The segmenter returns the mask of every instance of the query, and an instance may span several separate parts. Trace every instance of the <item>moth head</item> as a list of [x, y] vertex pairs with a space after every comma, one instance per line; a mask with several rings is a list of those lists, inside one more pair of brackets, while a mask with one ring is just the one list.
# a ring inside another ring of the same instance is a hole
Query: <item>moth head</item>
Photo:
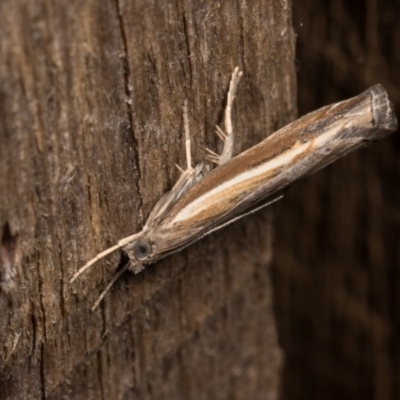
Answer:
[[152, 245], [149, 239], [148, 238], [144, 238], [139, 240], [133, 245], [133, 254], [137, 261], [143, 261], [147, 259], [152, 253]]
[[154, 256], [154, 245], [148, 237], [144, 236], [140, 236], [137, 240], [125, 246], [124, 249], [130, 260], [130, 264], [129, 269], [135, 273], [138, 273], [143, 270], [146, 264], [153, 262]]

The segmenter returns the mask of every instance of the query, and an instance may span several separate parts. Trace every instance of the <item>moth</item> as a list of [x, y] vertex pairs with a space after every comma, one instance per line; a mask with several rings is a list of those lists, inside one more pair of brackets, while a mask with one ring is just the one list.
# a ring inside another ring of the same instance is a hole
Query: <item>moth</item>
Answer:
[[216, 133], [224, 141], [223, 152], [219, 155], [208, 149], [208, 159], [218, 165], [215, 169], [209, 172], [204, 162], [192, 166], [187, 102], [184, 103], [183, 115], [186, 144], [186, 169], [181, 171], [181, 176], [171, 190], [161, 197], [150, 214], [142, 230], [138, 233], [122, 239], [114, 246], [98, 254], [75, 273], [70, 284], [95, 263], [107, 255], [122, 248], [129, 258], [128, 262], [110, 281], [92, 308], [95, 309], [116, 280], [128, 269], [137, 274], [148, 265], [172, 253], [177, 252], [197, 241], [210, 233], [271, 203], [256, 207], [263, 200], [269, 198], [292, 182], [324, 167], [350, 152], [388, 135], [397, 129], [397, 121], [392, 104], [385, 89], [379, 84], [371, 87], [357, 96], [322, 108], [304, 116], [275, 132], [258, 144], [233, 158], [234, 133], [231, 116], [233, 101], [242, 73], [237, 67], [232, 74], [228, 91], [224, 119], [225, 131], [217, 126]]

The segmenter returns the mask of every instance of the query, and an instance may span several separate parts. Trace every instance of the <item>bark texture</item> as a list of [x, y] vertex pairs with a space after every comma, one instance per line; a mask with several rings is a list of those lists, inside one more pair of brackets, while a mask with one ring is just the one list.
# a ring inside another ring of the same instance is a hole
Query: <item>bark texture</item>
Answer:
[[0, 266], [0, 399], [276, 399], [281, 358], [272, 312], [269, 267], [271, 255], [271, 214], [267, 211], [246, 219], [151, 267], [138, 276], [127, 274], [117, 283], [97, 312], [91, 313], [89, 309], [121, 261], [116, 253], [88, 271], [71, 287], [68, 282], [73, 273], [89, 259], [118, 240], [139, 230], [159, 197], [172, 186], [179, 175], [173, 163], [184, 164], [181, 105], [186, 97], [189, 102], [194, 162], [203, 160], [206, 146], [215, 149], [220, 145], [213, 129], [221, 120], [230, 74], [238, 64], [246, 73], [239, 87], [233, 119], [237, 134], [236, 152], [243, 151], [295, 117], [294, 42], [291, 25], [291, 9], [287, 1], [158, 1], [137, 0], [83, 1], [16, 0], [0, 3], [0, 189], [1, 259]]
[[[400, 398], [400, 185], [400, 135], [396, 133], [390, 137], [345, 158], [324, 170], [290, 187], [276, 217], [274, 289], [280, 339], [286, 355], [284, 372], [282, 398], [286, 400], [315, 399], [387, 400]], [[300, 115], [324, 105], [357, 94], [373, 84], [380, 83], [386, 87], [400, 118], [400, 30], [398, 22], [400, 17], [400, 2], [396, 0], [324, 1], [301, 0], [294, 2], [294, 24], [298, 41], [297, 61], [299, 74], [298, 99]]]

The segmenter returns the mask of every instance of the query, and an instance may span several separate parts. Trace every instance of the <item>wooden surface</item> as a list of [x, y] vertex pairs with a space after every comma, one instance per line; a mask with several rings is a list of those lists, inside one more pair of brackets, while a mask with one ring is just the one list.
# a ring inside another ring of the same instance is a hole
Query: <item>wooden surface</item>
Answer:
[[282, 360], [272, 313], [269, 267], [271, 256], [271, 212], [263, 212], [242, 221], [153, 266], [137, 276], [126, 274], [113, 288], [98, 311], [91, 313], [90, 308], [120, 262], [120, 254], [112, 255], [82, 276], [71, 288], [68, 282], [72, 274], [86, 261], [121, 238], [139, 230], [159, 197], [172, 186], [178, 176], [174, 163], [184, 164], [181, 106], [188, 98], [195, 163], [203, 160], [206, 146], [216, 150], [219, 144], [214, 132], [215, 123], [220, 123], [230, 74], [237, 64], [245, 71], [239, 90], [233, 119], [238, 136], [236, 153], [256, 143], [295, 117], [294, 37], [291, 26], [291, 10], [286, 1], [259, 2], [251, 0], [235, 3], [227, 2], [71, 1], [19, 0], [0, 3], [0, 231], [2, 235], [0, 273], [0, 399], [276, 399]]
[[[388, 138], [350, 155], [314, 175], [291, 186], [286, 192], [275, 219], [274, 296], [280, 339], [286, 355], [281, 398], [286, 400], [315, 399], [387, 400], [400, 398], [400, 291], [400, 135], [396, 132]], [[378, 82], [384, 85], [393, 101], [398, 117], [400, 117], [400, 31], [398, 22], [400, 17], [400, 4], [399, 0], [337, 1], [320, 2], [301, 0], [294, 3], [294, 26], [297, 36], [298, 102], [300, 115], [326, 104], [352, 96]]]

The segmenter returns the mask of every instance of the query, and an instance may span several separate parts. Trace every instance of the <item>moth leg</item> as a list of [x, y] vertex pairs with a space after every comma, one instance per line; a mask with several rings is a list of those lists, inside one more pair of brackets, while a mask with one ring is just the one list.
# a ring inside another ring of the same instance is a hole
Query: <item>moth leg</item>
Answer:
[[[234, 134], [231, 115], [232, 111], [232, 107], [235, 96], [236, 90], [239, 82], [244, 72], [240, 71], [237, 66], [232, 74], [227, 97], [227, 104], [225, 110], [225, 117], [224, 121], [225, 129], [225, 135], [226, 137], [224, 143], [223, 151], [220, 157], [220, 163], [222, 164], [232, 158], [234, 139]], [[222, 133], [222, 130], [217, 128], [217, 132]]]
[[206, 156], [207, 160], [208, 160], [216, 164], [220, 164], [220, 155], [216, 153], [208, 148], [206, 148], [206, 152], [207, 152]]
[[185, 169], [176, 164], [175, 165], [181, 174], [179, 178], [170, 191], [165, 194], [159, 201], [150, 214], [143, 230], [154, 225], [156, 219], [161, 217], [166, 214], [169, 208], [191, 187], [203, 178], [205, 170], [203, 162], [194, 167], [192, 166], [191, 145], [188, 114], [188, 103], [185, 99], [183, 107], [183, 117], [185, 137], [186, 163], [187, 164]]
[[175, 164], [181, 173], [188, 172], [192, 172], [193, 170], [192, 164], [191, 149], [191, 143], [189, 126], [188, 111], [188, 103], [187, 99], [185, 99], [183, 107], [183, 119], [184, 125], [185, 139], [186, 161], [187, 165], [186, 170], [183, 170], [179, 165]]
[[215, 132], [219, 138], [223, 141], [225, 141], [227, 137], [227, 136], [223, 130], [217, 125], [216, 128]]
[[232, 158], [234, 141], [234, 134], [231, 115], [232, 111], [232, 107], [235, 96], [236, 90], [239, 82], [243, 74], [241, 70], [240, 72], [237, 66], [232, 74], [229, 86], [227, 97], [227, 102], [224, 113], [224, 118], [225, 132], [218, 126], [216, 126], [216, 133], [224, 142], [223, 150], [220, 156], [210, 150], [206, 149], [209, 154], [207, 154], [207, 158], [211, 161], [217, 164], [222, 165], [227, 161]]

